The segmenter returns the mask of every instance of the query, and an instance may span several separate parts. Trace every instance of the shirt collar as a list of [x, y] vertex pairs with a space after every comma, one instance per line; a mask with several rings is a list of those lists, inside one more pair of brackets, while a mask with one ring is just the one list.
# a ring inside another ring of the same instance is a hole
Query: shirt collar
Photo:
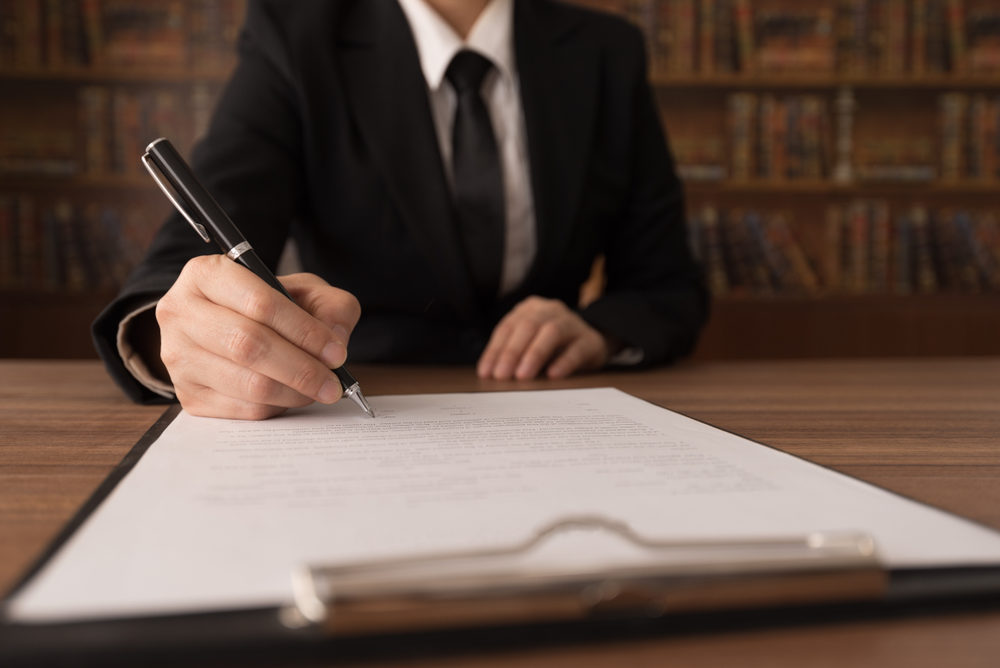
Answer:
[[478, 18], [465, 41], [423, 0], [397, 0], [406, 16], [415, 40], [422, 70], [428, 86], [432, 90], [437, 90], [441, 85], [448, 67], [455, 54], [462, 49], [471, 49], [490, 59], [496, 67], [502, 78], [513, 79], [515, 68], [512, 38], [513, 0], [491, 0]]

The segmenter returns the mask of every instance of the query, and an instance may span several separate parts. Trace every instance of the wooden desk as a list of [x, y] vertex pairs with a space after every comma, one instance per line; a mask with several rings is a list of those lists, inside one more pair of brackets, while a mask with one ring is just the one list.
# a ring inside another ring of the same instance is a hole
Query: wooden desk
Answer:
[[[466, 368], [352, 367], [368, 394], [515, 389], [612, 385], [701, 420], [1000, 529], [1000, 357], [931, 360], [822, 361], [691, 363], [652, 372], [601, 374], [552, 383], [481, 382]], [[16, 361], [0, 361], [0, 588], [6, 590], [163, 409], [131, 405], [114, 387], [96, 361]], [[908, 666], [996, 666], [1000, 660], [1000, 609], [983, 611], [702, 632], [688, 632], [572, 644], [562, 643], [517, 647], [483, 656], [465, 653], [363, 662], [367, 666], [633, 666]]]

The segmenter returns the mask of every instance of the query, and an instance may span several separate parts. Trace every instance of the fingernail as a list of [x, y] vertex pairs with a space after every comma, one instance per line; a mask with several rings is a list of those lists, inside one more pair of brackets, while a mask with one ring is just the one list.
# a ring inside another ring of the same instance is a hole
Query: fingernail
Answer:
[[347, 352], [345, 347], [341, 342], [333, 341], [326, 344], [321, 353], [321, 358], [323, 362], [332, 368], [337, 368], [343, 365], [346, 359]]
[[318, 394], [319, 401], [326, 404], [330, 404], [335, 402], [342, 396], [342, 387], [339, 381], [335, 377], [326, 381], [321, 388]]
[[348, 332], [344, 327], [338, 324], [333, 327], [332, 331], [336, 340], [343, 344], [346, 347], [349, 341], [350, 334]]

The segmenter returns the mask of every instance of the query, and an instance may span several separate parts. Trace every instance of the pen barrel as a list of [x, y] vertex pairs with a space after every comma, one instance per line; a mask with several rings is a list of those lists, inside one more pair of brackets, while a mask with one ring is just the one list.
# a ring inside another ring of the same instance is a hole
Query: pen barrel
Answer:
[[234, 261], [244, 266], [290, 300], [292, 300], [291, 296], [273, 273], [252, 248], [240, 254]]
[[228, 253], [232, 248], [245, 241], [244, 237], [223, 209], [210, 194], [195, 178], [189, 166], [169, 140], [161, 138], [146, 148], [148, 153], [173, 186], [178, 195], [183, 199], [189, 210], [198, 220], [210, 230], [210, 235], [219, 246], [223, 253]]

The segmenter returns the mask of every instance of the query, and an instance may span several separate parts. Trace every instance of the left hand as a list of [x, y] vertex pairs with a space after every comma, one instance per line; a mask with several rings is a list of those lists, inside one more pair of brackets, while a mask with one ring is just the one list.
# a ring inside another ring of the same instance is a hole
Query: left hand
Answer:
[[563, 378], [575, 372], [601, 368], [610, 358], [610, 342], [561, 301], [532, 296], [521, 302], [498, 322], [477, 365], [477, 373], [480, 378], [509, 379], [532, 379], [544, 369], [548, 378]]

